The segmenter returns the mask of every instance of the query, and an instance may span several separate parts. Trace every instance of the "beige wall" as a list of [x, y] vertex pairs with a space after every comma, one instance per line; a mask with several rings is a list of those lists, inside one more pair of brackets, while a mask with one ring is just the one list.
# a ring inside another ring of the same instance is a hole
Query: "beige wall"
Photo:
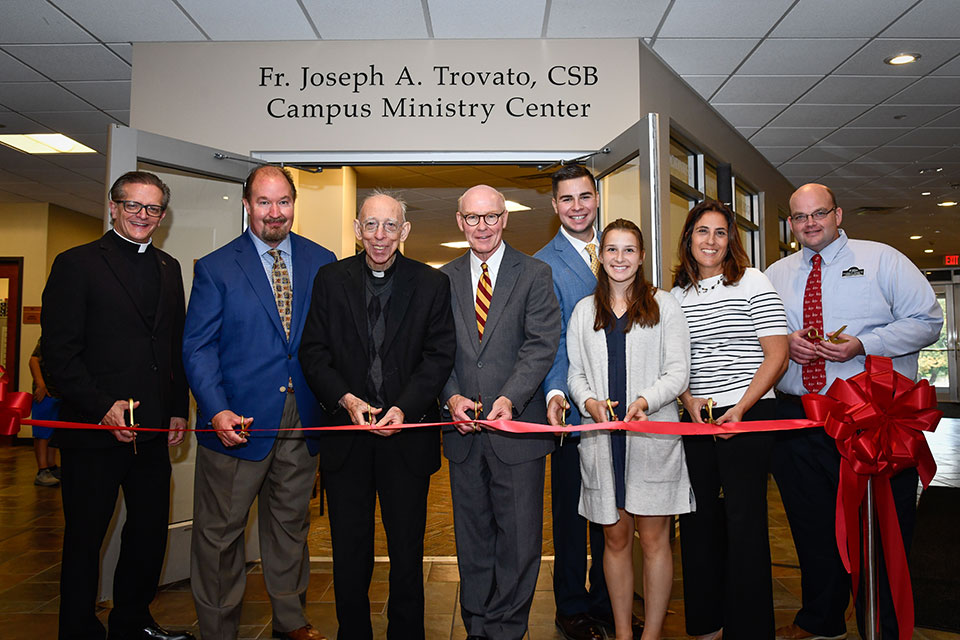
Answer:
[[74, 211], [51, 204], [48, 211], [47, 242], [46, 246], [47, 256], [46, 264], [48, 274], [53, 261], [58, 254], [68, 249], [94, 240], [104, 233], [104, 220], [80, 214]]
[[[25, 306], [40, 306], [42, 293], [50, 267], [57, 253], [73, 246], [88, 242], [100, 236], [103, 231], [103, 222], [99, 219], [46, 203], [13, 203], [0, 205], [0, 257], [23, 257], [22, 291], [21, 304]], [[19, 391], [30, 391], [32, 378], [29, 369], [29, 358], [40, 335], [40, 324], [32, 325], [21, 325], [19, 375]], [[30, 437], [30, 427], [22, 427], [20, 437]]]
[[356, 210], [356, 174], [352, 167], [345, 167], [341, 169], [325, 169], [320, 173], [312, 173], [300, 170], [292, 170], [297, 187], [297, 198], [295, 222], [293, 231], [320, 244], [334, 252], [338, 259], [354, 255], [356, 242], [353, 224]]

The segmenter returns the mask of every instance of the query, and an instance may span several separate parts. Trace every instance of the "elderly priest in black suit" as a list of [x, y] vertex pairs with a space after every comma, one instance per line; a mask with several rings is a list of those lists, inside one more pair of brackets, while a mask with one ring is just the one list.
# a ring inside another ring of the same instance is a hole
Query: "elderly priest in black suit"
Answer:
[[378, 191], [363, 200], [354, 230], [365, 251], [321, 268], [317, 274], [299, 355], [305, 377], [333, 424], [376, 425], [373, 430], [320, 433], [320, 465], [329, 506], [339, 638], [373, 639], [368, 592], [374, 564], [374, 513], [378, 496], [390, 560], [387, 639], [424, 639], [423, 542], [430, 475], [440, 468], [438, 427], [391, 429], [392, 424], [440, 421], [437, 398], [452, 369], [456, 345], [448, 280], [443, 273], [403, 256], [398, 249], [411, 230], [405, 218], [406, 205], [395, 196]]

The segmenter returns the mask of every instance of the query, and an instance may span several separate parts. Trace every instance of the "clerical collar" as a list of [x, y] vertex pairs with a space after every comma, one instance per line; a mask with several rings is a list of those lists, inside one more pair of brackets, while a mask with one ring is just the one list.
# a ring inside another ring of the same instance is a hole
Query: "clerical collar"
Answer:
[[117, 231], [115, 227], [112, 229], [117, 236], [130, 244], [137, 247], [137, 253], [141, 254], [145, 252], [149, 247], [152, 243], [152, 237], [148, 239], [147, 243], [139, 243], [132, 240], [124, 236]]
[[378, 271], [371, 268], [366, 260], [366, 256], [364, 255], [363, 263], [367, 273], [370, 276], [377, 279], [388, 278], [394, 273], [397, 265], [397, 261], [395, 258], [391, 265], [385, 271]]

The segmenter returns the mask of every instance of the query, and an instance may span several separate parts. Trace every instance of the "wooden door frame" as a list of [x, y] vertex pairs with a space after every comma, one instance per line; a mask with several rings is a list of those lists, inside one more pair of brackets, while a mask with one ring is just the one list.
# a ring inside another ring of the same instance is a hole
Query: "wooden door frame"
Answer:
[[13, 365], [7, 370], [12, 390], [19, 390], [20, 349], [21, 341], [22, 317], [23, 263], [25, 258], [21, 257], [0, 257], [0, 277], [9, 278], [11, 282], [9, 289], [7, 316], [13, 320], [13, 331], [7, 333], [7, 350], [13, 357]]

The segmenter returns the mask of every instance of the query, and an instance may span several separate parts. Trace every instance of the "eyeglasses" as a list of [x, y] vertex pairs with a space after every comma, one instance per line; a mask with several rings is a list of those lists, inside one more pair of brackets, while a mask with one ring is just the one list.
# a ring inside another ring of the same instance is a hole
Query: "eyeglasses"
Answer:
[[135, 215], [140, 213], [144, 209], [149, 217], [159, 217], [163, 214], [165, 207], [158, 205], [153, 205], [143, 204], [137, 201], [123, 200], [115, 200], [114, 202], [122, 206], [124, 212]]
[[790, 216], [791, 220], [798, 224], [804, 224], [809, 219], [816, 221], [821, 221], [830, 214], [836, 211], [837, 207], [835, 206], [828, 210], [821, 210], [815, 211], [809, 214], [801, 213], [795, 213]]
[[467, 225], [472, 227], [478, 225], [482, 218], [488, 226], [492, 226], [496, 225], [500, 218], [506, 212], [501, 212], [499, 213], [489, 213], [481, 215], [477, 214], [469, 214], [465, 215], [458, 213], [463, 220]]
[[369, 234], [374, 234], [382, 224], [385, 233], [389, 235], [396, 235], [399, 231], [402, 224], [394, 220], [386, 220], [381, 223], [381, 222], [374, 219], [369, 219], [361, 223], [361, 228], [364, 233]]

